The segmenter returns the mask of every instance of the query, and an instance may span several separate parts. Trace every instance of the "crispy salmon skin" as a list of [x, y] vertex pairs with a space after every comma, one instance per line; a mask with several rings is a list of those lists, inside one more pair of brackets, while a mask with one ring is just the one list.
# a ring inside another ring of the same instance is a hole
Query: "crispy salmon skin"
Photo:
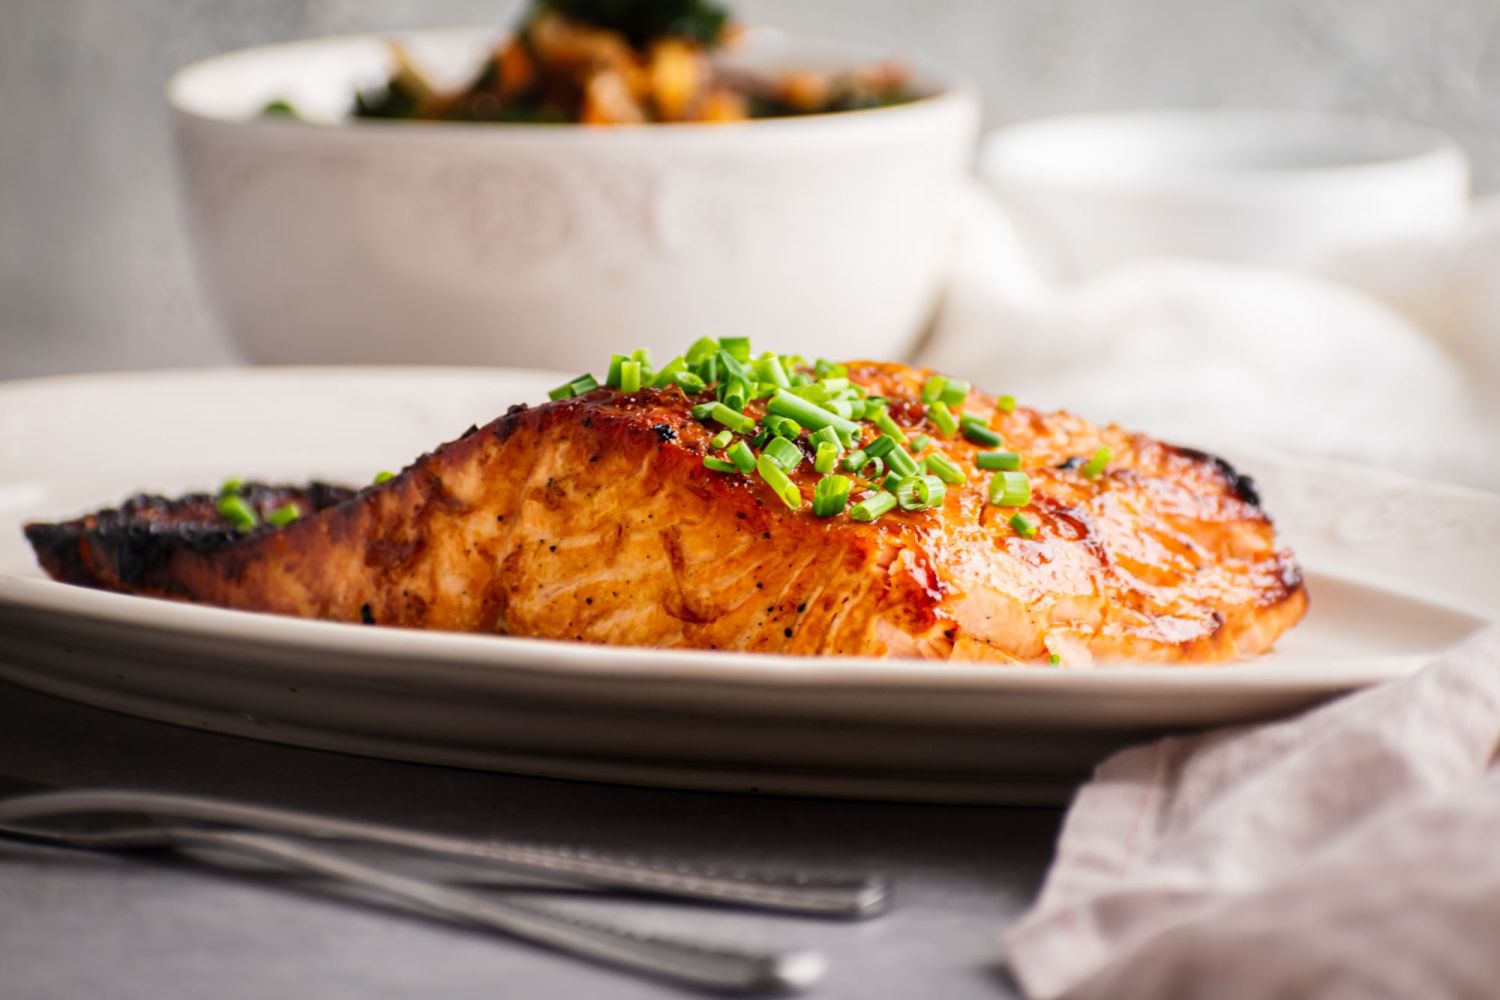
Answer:
[[[889, 363], [850, 363], [848, 379], [887, 399], [890, 418], [910, 436], [922, 433], [965, 474], [932, 510], [895, 510], [871, 523], [791, 509], [761, 478], [704, 468], [717, 427], [694, 418], [689, 408], [714, 398], [672, 387], [625, 392], [604, 388], [535, 407], [521, 406], [418, 459], [393, 480], [357, 492], [320, 484], [303, 488], [250, 486], [242, 496], [260, 515], [292, 503], [301, 515], [287, 526], [237, 531], [218, 513], [212, 496], [146, 497], [72, 521], [26, 526], [43, 569], [62, 582], [238, 609], [369, 624], [656, 647], [1074, 664], [1103, 658], [1172, 663], [1223, 661], [1262, 653], [1304, 614], [1308, 599], [1297, 562], [1277, 541], [1251, 481], [1217, 458], [1069, 415], [998, 406], [993, 398], [971, 390], [961, 405], [1020, 455], [1032, 492], [1022, 511], [1035, 536], [1011, 523], [1016, 510], [989, 502], [989, 472], [976, 468], [977, 443], [933, 434], [921, 393], [927, 373]], [[804, 461], [791, 478], [809, 500], [820, 476]], [[1102, 472], [1087, 465], [1101, 447], [1112, 453]]]

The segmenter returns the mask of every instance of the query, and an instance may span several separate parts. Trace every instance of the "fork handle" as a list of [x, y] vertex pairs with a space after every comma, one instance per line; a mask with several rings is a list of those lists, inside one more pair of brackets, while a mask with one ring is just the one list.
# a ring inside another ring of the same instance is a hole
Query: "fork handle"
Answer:
[[890, 899], [889, 887], [882, 878], [859, 874], [804, 872], [783, 873], [717, 869], [683, 865], [671, 867], [594, 856], [578, 850], [470, 840], [197, 796], [123, 790], [73, 790], [18, 796], [0, 802], [0, 821], [22, 821], [79, 812], [132, 812], [169, 815], [174, 818], [245, 826], [264, 832], [365, 843], [452, 859], [482, 868], [511, 870], [581, 884], [790, 912], [847, 917], [870, 917], [885, 911]]
[[640, 932], [599, 921], [581, 918], [542, 905], [499, 900], [438, 883], [392, 873], [295, 842], [258, 833], [190, 828], [173, 828], [173, 846], [225, 849], [376, 892], [443, 917], [495, 930], [569, 954], [640, 973], [675, 980], [701, 989], [745, 995], [782, 994], [806, 989], [821, 977], [825, 966], [820, 954], [801, 950], [773, 953], [713, 945], [667, 935]]

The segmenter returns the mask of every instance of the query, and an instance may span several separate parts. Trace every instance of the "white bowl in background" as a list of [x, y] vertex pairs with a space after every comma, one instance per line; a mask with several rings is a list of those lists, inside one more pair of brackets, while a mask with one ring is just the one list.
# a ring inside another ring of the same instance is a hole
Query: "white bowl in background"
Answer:
[[[830, 356], [901, 357], [916, 338], [939, 292], [952, 238], [951, 198], [965, 175], [977, 126], [977, 99], [965, 88], [933, 85], [932, 96], [892, 108], [728, 125], [556, 126], [358, 121], [337, 123], [357, 87], [382, 80], [389, 65], [384, 35], [312, 40], [230, 53], [184, 68], [168, 84], [181, 185], [200, 276], [220, 316], [251, 360], [278, 363], [373, 362], [477, 363], [576, 369], [598, 368], [612, 352], [644, 345], [667, 357], [701, 335], [749, 335], [767, 347]], [[877, 53], [762, 33], [739, 60], [825, 69], [870, 61]], [[459, 80], [478, 63], [495, 32], [464, 30], [410, 34], [419, 62]], [[258, 110], [275, 97], [288, 99], [316, 123], [259, 118]]]
[[1036, 257], [1055, 277], [1076, 278], [1129, 260], [1155, 256], [1180, 256], [1274, 264], [1297, 264], [1325, 253], [1369, 243], [1446, 233], [1458, 226], [1466, 213], [1469, 175], [1464, 153], [1443, 134], [1402, 122], [1335, 114], [1221, 109], [1142, 111], [1068, 116], [1027, 122], [997, 130], [984, 139], [978, 170], [1001, 200]]

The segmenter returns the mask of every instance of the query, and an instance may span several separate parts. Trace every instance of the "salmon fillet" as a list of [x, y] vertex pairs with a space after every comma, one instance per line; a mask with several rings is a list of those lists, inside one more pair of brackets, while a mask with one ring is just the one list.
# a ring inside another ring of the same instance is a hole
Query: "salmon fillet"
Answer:
[[[535, 407], [521, 406], [422, 457], [392, 480], [369, 488], [251, 486], [244, 497], [261, 515], [292, 502], [302, 516], [285, 527], [238, 532], [215, 511], [215, 496], [143, 497], [81, 519], [25, 528], [42, 566], [56, 580], [108, 590], [254, 611], [368, 624], [644, 646], [768, 652], [1075, 663], [1118, 658], [1167, 663], [1221, 661], [1262, 653], [1304, 614], [1308, 597], [1295, 559], [1279, 546], [1251, 482], [1220, 459], [1068, 414], [998, 409], [993, 398], [972, 390], [964, 404], [1021, 455], [1033, 492], [1024, 512], [1038, 529], [1026, 538], [1009, 523], [1014, 510], [989, 504], [974, 445], [959, 435], [933, 441], [968, 476], [934, 510], [892, 512], [869, 524], [791, 509], [758, 477], [711, 471], [702, 465], [715, 429], [690, 415], [691, 405], [713, 398], [672, 387], [627, 393], [605, 388]], [[894, 364], [850, 363], [849, 379], [888, 399], [890, 416], [912, 435], [924, 428], [923, 372]], [[1102, 446], [1114, 453], [1103, 475], [1085, 476], [1081, 465]], [[808, 499], [819, 476], [804, 461], [792, 478]]]

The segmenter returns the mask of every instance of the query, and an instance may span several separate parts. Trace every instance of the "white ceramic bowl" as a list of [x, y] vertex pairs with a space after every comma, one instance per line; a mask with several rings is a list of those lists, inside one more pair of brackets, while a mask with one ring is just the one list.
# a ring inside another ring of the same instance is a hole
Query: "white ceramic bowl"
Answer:
[[[383, 36], [350, 36], [239, 51], [188, 66], [169, 83], [183, 195], [202, 279], [221, 317], [248, 356], [255, 361], [488, 363], [573, 369], [596, 368], [615, 350], [644, 345], [667, 357], [701, 335], [751, 335], [768, 347], [832, 356], [902, 356], [934, 304], [951, 241], [951, 198], [968, 164], [977, 123], [977, 101], [968, 89], [934, 85], [933, 96], [888, 109], [723, 125], [660, 125], [599, 129], [571, 126], [361, 122], [337, 124], [357, 86], [383, 79], [388, 58]], [[455, 80], [472, 71], [495, 33], [468, 29], [408, 35], [422, 64]], [[877, 53], [762, 34], [738, 57], [752, 63], [830, 67], [865, 63]], [[286, 98], [319, 124], [257, 118], [257, 111], [273, 98]]]
[[993, 132], [982, 145], [979, 168], [1039, 258], [1059, 277], [1078, 277], [1131, 259], [1168, 255], [1263, 263], [1300, 263], [1324, 253], [1363, 244], [1443, 233], [1457, 226], [1466, 212], [1469, 173], [1463, 153], [1444, 135], [1411, 124], [1351, 116], [1280, 111], [1192, 110], [1131, 112], [1073, 116], [1027, 122]]

